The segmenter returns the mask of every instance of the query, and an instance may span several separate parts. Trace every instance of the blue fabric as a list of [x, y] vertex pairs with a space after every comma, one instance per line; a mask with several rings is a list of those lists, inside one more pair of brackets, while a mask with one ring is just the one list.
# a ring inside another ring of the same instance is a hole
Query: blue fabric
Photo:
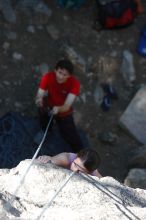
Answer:
[[[39, 146], [34, 143], [34, 138], [35, 136], [40, 130], [41, 129], [38, 122], [38, 119], [31, 118], [29, 117], [23, 116], [19, 113], [14, 112], [8, 113], [1, 118], [0, 119], [0, 168], [11, 168], [17, 166], [19, 162], [25, 159], [31, 159], [35, 153], [38, 147]], [[39, 153], [39, 155], [48, 155], [53, 156], [59, 153], [64, 152], [71, 152], [70, 146], [67, 144], [61, 136], [57, 127], [58, 126], [54, 126], [51, 132], [48, 132], [47, 136], [43, 144]], [[83, 140], [84, 146], [89, 146], [88, 144], [88, 140], [84, 132], [83, 131], [79, 131], [80, 136], [81, 134], [81, 139]]]
[[57, 0], [58, 3], [60, 7], [71, 8], [76, 8], [76, 9], [81, 7], [85, 2], [85, 0]]
[[142, 31], [139, 42], [138, 49], [139, 54], [140, 54], [145, 57], [146, 57], [146, 25], [145, 25]]
[[32, 157], [33, 156], [34, 150], [31, 146], [31, 145], [33, 141], [33, 136], [39, 128], [36, 123], [34, 119], [27, 118], [22, 116], [18, 113], [8, 113], [0, 119], [0, 168], [10, 168], [16, 166], [21, 160]]

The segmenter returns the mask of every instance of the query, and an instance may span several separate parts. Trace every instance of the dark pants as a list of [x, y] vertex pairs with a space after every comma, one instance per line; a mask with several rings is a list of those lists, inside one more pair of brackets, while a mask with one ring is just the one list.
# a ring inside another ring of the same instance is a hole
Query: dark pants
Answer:
[[[72, 152], [76, 153], [83, 149], [83, 145], [80, 137], [76, 128], [72, 114], [71, 114], [67, 116], [62, 118], [62, 117], [53, 116], [56, 121], [59, 128], [61, 134], [65, 141], [70, 144], [71, 147], [73, 151]], [[43, 130], [45, 130], [49, 121], [50, 117], [47, 110], [41, 108], [40, 110], [39, 108], [39, 114], [40, 124]], [[53, 125], [53, 119], [50, 125], [49, 129], [50, 131]]]

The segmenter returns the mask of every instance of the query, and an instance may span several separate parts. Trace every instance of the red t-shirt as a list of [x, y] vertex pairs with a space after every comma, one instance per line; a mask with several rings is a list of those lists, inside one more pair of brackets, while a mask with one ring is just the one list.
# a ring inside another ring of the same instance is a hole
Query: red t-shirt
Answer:
[[[47, 91], [48, 93], [48, 106], [52, 107], [55, 106], [60, 106], [64, 104], [66, 98], [69, 93], [76, 95], [76, 96], [79, 95], [80, 89], [80, 84], [78, 80], [72, 75], [68, 78], [66, 82], [62, 83], [58, 83], [56, 79], [56, 75], [55, 72], [48, 72], [42, 77], [39, 88], [40, 88]], [[58, 116], [66, 116], [72, 112], [72, 108], [70, 108], [67, 112], [59, 113]]]

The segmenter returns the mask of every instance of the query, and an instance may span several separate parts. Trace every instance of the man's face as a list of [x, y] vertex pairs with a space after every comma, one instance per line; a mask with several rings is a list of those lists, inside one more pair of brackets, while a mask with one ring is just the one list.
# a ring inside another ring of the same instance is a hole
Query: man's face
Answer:
[[79, 172], [88, 173], [88, 170], [85, 168], [81, 159], [77, 157], [72, 163], [70, 169], [74, 172]]
[[70, 76], [69, 72], [65, 69], [57, 68], [59, 69], [55, 70], [56, 75], [56, 79], [58, 83], [63, 83], [67, 81], [67, 80]]

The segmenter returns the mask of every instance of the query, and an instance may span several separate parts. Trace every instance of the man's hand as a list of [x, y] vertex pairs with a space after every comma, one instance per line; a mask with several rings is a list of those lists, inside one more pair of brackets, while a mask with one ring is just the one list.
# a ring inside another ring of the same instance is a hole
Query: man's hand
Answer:
[[43, 107], [43, 99], [39, 97], [36, 97], [35, 102], [36, 106], [39, 107]]
[[69, 93], [67, 96], [65, 101], [63, 105], [59, 106], [54, 106], [52, 110], [52, 113], [55, 115], [59, 113], [60, 111], [60, 113], [65, 112], [69, 110], [73, 104], [73, 103], [75, 100], [76, 96], [72, 94]]
[[49, 162], [51, 162], [51, 157], [49, 156], [43, 155], [45, 156], [40, 156], [37, 158], [37, 162], [38, 161], [45, 164]]
[[39, 107], [43, 107], [43, 99], [46, 93], [46, 91], [41, 89], [39, 89], [36, 96], [35, 101], [35, 102], [38, 108]]
[[55, 115], [59, 113], [59, 111], [60, 107], [58, 106], [54, 106], [52, 109], [52, 114]]

